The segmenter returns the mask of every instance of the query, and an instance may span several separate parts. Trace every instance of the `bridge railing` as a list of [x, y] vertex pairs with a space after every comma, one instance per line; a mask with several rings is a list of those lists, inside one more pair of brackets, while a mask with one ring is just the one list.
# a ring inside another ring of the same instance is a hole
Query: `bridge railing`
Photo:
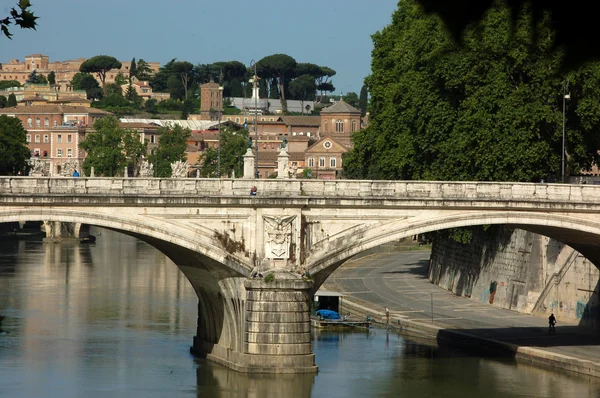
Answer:
[[257, 186], [257, 197], [304, 197], [373, 198], [411, 198], [425, 200], [430, 199], [435, 200], [446, 199], [459, 200], [512, 200], [519, 199], [533, 201], [564, 201], [587, 202], [600, 200], [600, 186], [584, 185], [517, 183], [473, 182], [386, 181], [352, 180], [290, 180], [268, 179], [252, 180], [244, 179], [181, 179], [133, 178], [47, 178], [25, 177], [2, 177], [0, 181], [0, 195], [85, 195], [166, 196], [249, 196], [252, 187]]

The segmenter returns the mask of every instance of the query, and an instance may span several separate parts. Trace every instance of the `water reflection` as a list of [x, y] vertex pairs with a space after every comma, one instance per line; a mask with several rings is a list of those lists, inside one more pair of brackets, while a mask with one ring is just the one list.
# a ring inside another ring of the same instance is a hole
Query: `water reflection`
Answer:
[[105, 230], [93, 232], [99, 238], [94, 245], [54, 244], [26, 241], [0, 242], [0, 315], [4, 316], [0, 338], [0, 396], [101, 397], [158, 397], [171, 396], [194, 397], [361, 397], [409, 396], [430, 397], [600, 397], [599, 381], [575, 377], [516, 363], [512, 360], [485, 360], [459, 351], [437, 346], [426, 340], [410, 340], [384, 330], [351, 333], [313, 332], [313, 347], [320, 372], [316, 375], [249, 375], [231, 371], [221, 366], [193, 358], [189, 353], [189, 347], [196, 332], [197, 300], [195, 292], [177, 267], [152, 247], [132, 237]]

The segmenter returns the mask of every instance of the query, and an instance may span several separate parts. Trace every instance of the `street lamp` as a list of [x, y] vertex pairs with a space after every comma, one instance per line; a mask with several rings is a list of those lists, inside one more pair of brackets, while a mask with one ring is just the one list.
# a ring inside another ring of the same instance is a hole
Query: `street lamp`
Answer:
[[565, 136], [566, 114], [566, 100], [570, 98], [570, 94], [567, 93], [568, 85], [568, 80], [563, 86], [563, 118], [562, 141], [562, 149], [561, 162], [562, 178], [562, 182], [565, 183]]
[[221, 176], [221, 118], [222, 98], [223, 86], [221, 86], [221, 81], [219, 81], [218, 95], [217, 99], [218, 115], [218, 152], [217, 173], [217, 177], [220, 178]]
[[249, 81], [253, 86], [253, 96], [255, 100], [254, 117], [255, 146], [255, 178], [259, 178], [258, 163], [258, 155], [259, 145], [258, 140], [257, 117], [257, 113], [258, 105], [257, 107], [258, 93], [257, 87], [258, 85], [258, 77], [256, 71], [256, 62], [253, 60], [251, 60], [250, 67], [254, 72], [253, 77]]

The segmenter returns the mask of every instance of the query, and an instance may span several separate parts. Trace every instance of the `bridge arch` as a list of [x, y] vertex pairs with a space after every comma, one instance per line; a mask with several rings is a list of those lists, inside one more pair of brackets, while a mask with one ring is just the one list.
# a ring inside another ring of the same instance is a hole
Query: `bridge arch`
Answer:
[[315, 287], [320, 286], [330, 274], [349, 258], [366, 250], [388, 243], [419, 234], [453, 228], [483, 225], [504, 225], [525, 230], [550, 237], [569, 245], [586, 257], [598, 267], [600, 267], [600, 223], [579, 217], [556, 214], [545, 214], [533, 212], [495, 212], [491, 213], [481, 212], [471, 212], [459, 213], [430, 217], [418, 217], [396, 221], [377, 226], [362, 226], [351, 230], [329, 241], [321, 242], [314, 247], [314, 254], [307, 258], [307, 268], [315, 281]]

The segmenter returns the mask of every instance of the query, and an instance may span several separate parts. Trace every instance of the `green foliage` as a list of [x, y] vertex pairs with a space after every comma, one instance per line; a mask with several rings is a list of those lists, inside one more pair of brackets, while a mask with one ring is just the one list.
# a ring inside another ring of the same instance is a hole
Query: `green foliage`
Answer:
[[125, 130], [124, 128], [122, 143], [128, 170], [130, 175], [137, 176], [137, 168], [143, 157], [147, 152], [147, 148], [148, 142], [146, 141], [142, 142], [140, 133], [130, 130]]
[[26, 165], [30, 155], [30, 151], [26, 145], [26, 131], [23, 127], [19, 119], [13, 117], [9, 117], [5, 115], [0, 115], [0, 175], [16, 175], [18, 171], [25, 170]]
[[127, 131], [119, 126], [119, 120], [112, 116], [108, 116], [97, 120], [94, 124], [95, 133], [86, 135], [85, 140], [80, 143], [80, 147], [87, 152], [83, 167], [86, 175], [90, 175], [92, 166], [96, 175], [107, 177], [114, 177], [122, 173], [127, 163], [126, 155], [123, 150], [123, 138]]
[[113, 83], [119, 86], [119, 87], [128, 83], [128, 78], [126, 78], [122, 71], [119, 71], [115, 77], [115, 82]]
[[343, 100], [350, 105], [357, 108], [359, 107], [359, 104], [360, 100], [358, 95], [354, 92], [349, 92], [344, 96]]
[[[222, 127], [221, 132], [221, 176], [227, 175], [231, 176], [231, 172], [235, 170], [235, 175], [239, 177], [243, 175], [243, 157], [248, 147], [248, 130], [242, 129], [237, 131], [229, 127]], [[200, 170], [200, 176], [217, 178], [218, 160], [218, 153], [217, 148], [210, 148], [204, 151], [200, 159], [202, 166]]]
[[4, 81], [0, 81], [0, 90], [4, 90], [8, 88], [15, 87], [21, 87], [21, 85], [18, 81], [14, 80], [2, 80]]
[[28, 78], [27, 83], [34, 84], [47, 84], [48, 82], [47, 78], [43, 75], [39, 74], [38, 75], [36, 70], [33, 70], [30, 74]]
[[88, 59], [81, 64], [80, 68], [80, 72], [89, 73], [96, 73], [102, 84], [104, 95], [106, 95], [106, 73], [113, 69], [119, 69], [122, 67], [122, 63], [115, 58], [111, 56], [102, 55], [98, 55]]
[[187, 100], [188, 98], [188, 91], [193, 83], [195, 82], [194, 67], [192, 63], [185, 61], [183, 62], [175, 62], [172, 66], [172, 70], [175, 76], [179, 79], [181, 87], [183, 87], [184, 94], [183, 98]]
[[150, 83], [154, 91], [159, 92], [166, 92], [168, 87], [167, 82], [168, 78], [173, 74], [172, 66], [176, 61], [175, 57], [164, 65], [160, 67], [159, 71], [154, 75]]
[[103, 96], [103, 92], [96, 78], [90, 74], [86, 73], [79, 72], [71, 79], [71, 84], [75, 90], [85, 90], [86, 92], [87, 99], [92, 100], [97, 99], [101, 99]]
[[192, 112], [193, 108], [192, 102], [189, 100], [185, 100], [182, 107], [181, 114], [180, 118], [183, 120], [187, 120], [188, 117], [191, 112]]
[[153, 72], [148, 63], [142, 59], [141, 59], [137, 62], [135, 74], [136, 78], [142, 81], [147, 81], [151, 80]]
[[137, 75], [137, 67], [135, 59], [135, 57], [131, 60], [129, 71], [129, 75], [128, 77], [131, 82], [131, 80], [132, 78]]
[[16, 97], [14, 93], [11, 93], [8, 98], [7, 101], [7, 107], [15, 107], [17, 106], [17, 102]]
[[264, 280], [266, 283], [270, 283], [275, 281], [276, 279], [275, 274], [272, 272], [271, 272], [264, 276]]
[[295, 59], [288, 55], [284, 54], [274, 54], [262, 58], [257, 64], [257, 71], [258, 75], [264, 78], [269, 78], [276, 79], [282, 104], [283, 105], [282, 109], [284, 113], [287, 111], [287, 106], [285, 101], [287, 88], [287, 82], [286, 77], [291, 78], [295, 76], [295, 71], [297, 63]]
[[144, 109], [148, 112], [154, 115], [158, 113], [157, 102], [157, 100], [152, 98], [149, 99], [144, 102]]
[[0, 33], [10, 39], [11, 39], [13, 35], [9, 30], [9, 26], [14, 25], [18, 26], [22, 29], [35, 29], [37, 24], [36, 20], [40, 17], [36, 17], [31, 9], [31, 4], [29, 0], [20, 0], [17, 4], [18, 9], [11, 8], [10, 12], [10, 16], [0, 19]]
[[289, 85], [289, 90], [294, 99], [302, 101], [314, 100], [316, 93], [316, 86], [315, 79], [311, 76], [307, 74], [304, 74], [291, 81]]
[[7, 97], [0, 95], [0, 109], [2, 109], [6, 107], [7, 105]]
[[363, 85], [360, 92], [359, 100], [359, 104], [358, 106], [363, 116], [366, 115], [368, 103], [368, 90], [366, 85]]
[[346, 175], [353, 178], [504, 181], [538, 181], [560, 173], [562, 126], [562, 95], [564, 82], [569, 79], [571, 96], [567, 111], [567, 149], [569, 170], [587, 169], [597, 157], [600, 140], [600, 109], [595, 105], [600, 97], [600, 64], [590, 64], [566, 75], [560, 69], [562, 53], [553, 49], [554, 35], [550, 27], [548, 15], [543, 16], [539, 24], [533, 27], [530, 9], [526, 8], [516, 15], [513, 23], [510, 9], [502, 2], [496, 2], [479, 25], [470, 27], [465, 33], [461, 47], [455, 44], [437, 17], [425, 15], [414, 0], [401, 1], [391, 24], [373, 36], [374, 45], [371, 75], [365, 81], [371, 94], [369, 127], [354, 134], [354, 148], [347, 156], [344, 165]]
[[54, 71], [51, 71], [48, 75], [47, 79], [49, 84], [52, 85], [56, 84], [56, 76]]
[[187, 141], [191, 133], [190, 129], [185, 129], [178, 125], [171, 127], [162, 127], [158, 129], [157, 134], [160, 138], [158, 147], [155, 153], [150, 158], [151, 163], [156, 164], [156, 177], [171, 177], [171, 164], [177, 161], [185, 161], [186, 159], [185, 151], [187, 147]]

